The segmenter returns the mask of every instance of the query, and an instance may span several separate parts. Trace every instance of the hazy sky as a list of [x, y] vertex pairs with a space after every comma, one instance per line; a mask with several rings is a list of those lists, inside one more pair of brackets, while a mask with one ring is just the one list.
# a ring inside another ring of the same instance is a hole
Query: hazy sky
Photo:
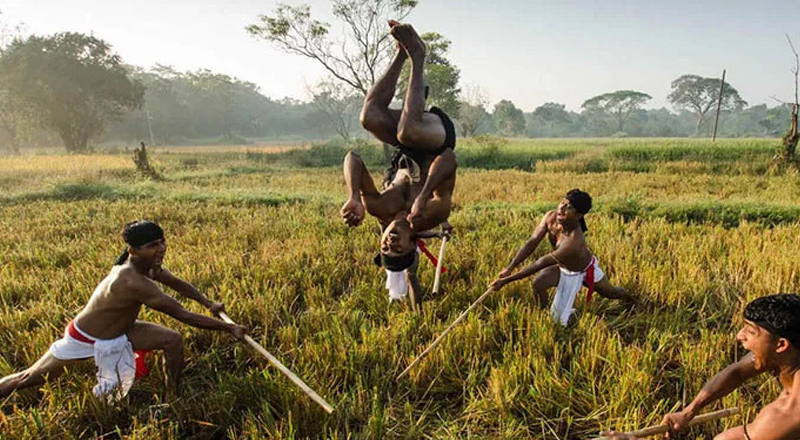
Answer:
[[[799, 2], [786, 0], [769, 1], [665, 0], [549, 0], [423, 0], [407, 19], [421, 32], [436, 31], [452, 41], [450, 58], [461, 70], [462, 86], [471, 84], [483, 87], [492, 105], [500, 99], [509, 99], [527, 112], [547, 101], [560, 102], [577, 111], [583, 101], [598, 94], [621, 89], [634, 89], [654, 96], [648, 107], [665, 107], [671, 81], [685, 73], [718, 77], [726, 67], [728, 80], [748, 103], [774, 105], [771, 95], [789, 101], [793, 90], [792, 56], [784, 35], [788, 32], [800, 49]], [[103, 0], [0, 0], [1, 19], [8, 23], [24, 23], [29, 33], [48, 34], [64, 30], [91, 33], [109, 42], [127, 63], [149, 67], [156, 63], [171, 65], [180, 70], [206, 68], [259, 84], [264, 94], [274, 98], [291, 97], [306, 99], [305, 87], [323, 77], [323, 70], [312, 61], [282, 53], [250, 36], [243, 27], [256, 21], [259, 14], [272, 12], [277, 1], [144, 0], [130, 1]], [[329, 0], [283, 1], [289, 4], [311, 4], [312, 14], [324, 19], [331, 17]]]

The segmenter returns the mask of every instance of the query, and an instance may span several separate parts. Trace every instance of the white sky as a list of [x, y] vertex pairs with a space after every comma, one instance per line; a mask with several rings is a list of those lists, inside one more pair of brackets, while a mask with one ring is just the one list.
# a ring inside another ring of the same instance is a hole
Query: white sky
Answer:
[[[508, 99], [527, 112], [549, 100], [566, 104], [568, 109], [578, 111], [582, 102], [595, 95], [621, 89], [634, 89], [654, 96], [648, 107], [665, 107], [671, 81], [685, 73], [718, 77], [726, 67], [728, 80], [748, 103], [774, 105], [771, 95], [790, 100], [794, 83], [790, 71], [794, 60], [785, 38], [787, 31], [800, 48], [799, 1], [640, 0], [495, 0], [423, 0], [407, 19], [421, 32], [436, 31], [452, 41], [450, 58], [462, 71], [462, 85], [478, 85], [486, 91], [492, 105], [501, 99]], [[109, 42], [126, 63], [148, 67], [158, 63], [184, 70], [206, 68], [258, 84], [264, 94], [276, 99], [288, 96], [306, 100], [305, 85], [314, 83], [325, 74], [313, 61], [279, 52], [265, 42], [254, 39], [243, 28], [257, 21], [257, 15], [272, 12], [277, 1], [147, 0], [128, 1], [108, 0], [0, 0], [0, 19], [9, 24], [23, 23], [29, 33], [44, 35], [66, 30], [90, 33]], [[330, 0], [284, 1], [290, 4], [310, 3], [313, 16], [330, 19]]]

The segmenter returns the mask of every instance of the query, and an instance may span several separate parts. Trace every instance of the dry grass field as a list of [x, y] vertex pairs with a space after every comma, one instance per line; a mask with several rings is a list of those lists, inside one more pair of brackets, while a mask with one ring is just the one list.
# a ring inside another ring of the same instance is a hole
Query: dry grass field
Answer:
[[[269, 438], [394, 439], [584, 439], [610, 427], [625, 430], [658, 423], [665, 412], [679, 408], [683, 397], [691, 399], [709, 377], [743, 353], [734, 340], [746, 302], [769, 293], [800, 291], [800, 272], [796, 254], [800, 241], [800, 175], [771, 164], [777, 140], [725, 140], [716, 142], [666, 139], [513, 140], [481, 138], [458, 145], [460, 165], [451, 221], [457, 234], [448, 248], [442, 293], [427, 297], [421, 314], [388, 302], [381, 271], [371, 263], [377, 248], [376, 221], [348, 230], [337, 216], [345, 195], [340, 163], [348, 146], [336, 143], [299, 149], [270, 147], [154, 148], [150, 157], [162, 180], [142, 180], [128, 154], [5, 156], [0, 164], [0, 375], [20, 370], [37, 359], [84, 304], [123, 247], [119, 232], [124, 222], [145, 217], [163, 225], [169, 246], [165, 266], [226, 306], [232, 318], [250, 327], [254, 337], [337, 408], [328, 416], [255, 352], [227, 336], [189, 327], [147, 309], [140, 317], [175, 328], [186, 336], [188, 364], [181, 398], [163, 402], [161, 370], [136, 383], [125, 401], [110, 406], [92, 397], [93, 367], [89, 361], [37, 390], [20, 391], [1, 403], [0, 438], [251, 439]], [[577, 324], [562, 329], [535, 305], [530, 282], [515, 283], [488, 299], [403, 381], [393, 378], [474, 299], [509, 261], [545, 211], [554, 208], [563, 194], [577, 186], [595, 197], [595, 209], [588, 217], [590, 245], [610, 278], [643, 298], [642, 310], [634, 311], [598, 297], [589, 305], [579, 298]], [[747, 418], [778, 395], [778, 383], [764, 377], [729, 395], [717, 408], [739, 406]], [[743, 420], [740, 416], [692, 429], [686, 438], [701, 439]], [[383, 153], [377, 146], [361, 142], [357, 146], [378, 178]], [[422, 284], [431, 288], [434, 268], [425, 262], [419, 267]], [[183, 301], [191, 310], [203, 312], [198, 305]]]

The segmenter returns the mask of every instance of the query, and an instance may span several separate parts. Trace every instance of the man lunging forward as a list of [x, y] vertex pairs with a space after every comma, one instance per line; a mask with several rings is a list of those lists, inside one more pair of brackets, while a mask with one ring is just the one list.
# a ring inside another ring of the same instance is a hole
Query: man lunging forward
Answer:
[[[699, 414], [701, 409], [721, 399], [754, 377], [765, 374], [771, 375], [780, 383], [782, 390], [776, 399], [762, 408], [754, 419], [720, 433], [713, 439], [718, 440], [795, 440], [800, 438], [800, 296], [796, 294], [776, 294], [758, 298], [745, 306], [743, 326], [735, 337], [750, 353], [725, 368], [710, 379], [690, 404], [677, 413], [667, 414], [661, 423], [671, 428], [670, 438], [675, 438], [679, 432], [685, 430], [692, 419]], [[615, 440], [639, 440], [632, 436], [611, 432], [608, 436]]]
[[[586, 245], [584, 233], [587, 229], [584, 216], [591, 209], [592, 201], [590, 195], [577, 189], [569, 191], [559, 205], [557, 210], [547, 212], [528, 241], [519, 250], [509, 266], [498, 274], [498, 278], [491, 283], [492, 288], [499, 289], [511, 282], [526, 278], [538, 273], [534, 281], [534, 289], [542, 307], [546, 307], [549, 288], [556, 287], [556, 294], [551, 307], [551, 314], [555, 320], [566, 326], [574, 310], [573, 306], [577, 294], [584, 284], [588, 287], [587, 301], [591, 299], [593, 291], [597, 291], [601, 296], [630, 302], [634, 302], [634, 297], [623, 288], [611, 284], [600, 268], [596, 258]], [[516, 267], [532, 254], [546, 236], [554, 249], [522, 270], [512, 273]]]
[[166, 242], [161, 228], [154, 223], [142, 220], [126, 224], [122, 234], [128, 246], [111, 269], [111, 273], [100, 282], [84, 309], [68, 325], [63, 338], [53, 343], [48, 351], [34, 365], [21, 372], [0, 379], [0, 397], [4, 397], [19, 389], [43, 384], [46, 379], [58, 377], [67, 365], [83, 359], [93, 358], [98, 368], [98, 385], [94, 387], [94, 394], [112, 399], [124, 396], [132, 386], [136, 371], [133, 350], [163, 350], [169, 388], [176, 392], [184, 364], [182, 336], [178, 332], [153, 323], [137, 320], [142, 304], [165, 313], [180, 321], [195, 327], [228, 332], [241, 340], [246, 332], [246, 327], [231, 324], [185, 310], [178, 301], [164, 293], [155, 282], [159, 282], [198, 302], [216, 314], [223, 310], [223, 305], [211, 301], [189, 283], [174, 276], [161, 266], [166, 250]]

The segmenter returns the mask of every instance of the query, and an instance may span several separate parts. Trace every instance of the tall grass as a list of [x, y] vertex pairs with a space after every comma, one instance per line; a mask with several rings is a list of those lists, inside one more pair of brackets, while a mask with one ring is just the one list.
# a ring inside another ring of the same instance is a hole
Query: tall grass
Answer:
[[[0, 204], [0, 375], [17, 371], [34, 362], [63, 331], [64, 324], [80, 310], [121, 249], [120, 226], [133, 218], [149, 218], [164, 225], [169, 246], [165, 266], [226, 305], [230, 316], [248, 326], [256, 338], [337, 408], [328, 416], [257, 355], [225, 335], [188, 327], [146, 308], [140, 317], [178, 329], [186, 337], [188, 362], [182, 398], [163, 402], [160, 369], [135, 384], [127, 400], [111, 407], [92, 397], [93, 372], [89, 361], [39, 389], [15, 393], [0, 408], [0, 438], [114, 438], [145, 439], [266, 438], [401, 439], [488, 438], [583, 439], [604, 428], [630, 429], [656, 423], [686, 395], [693, 396], [709, 377], [742, 354], [733, 339], [746, 301], [771, 293], [799, 290], [800, 272], [796, 266], [800, 181], [797, 175], [722, 175], [702, 171], [677, 175], [663, 171], [544, 171], [540, 160], [533, 171], [460, 167], [451, 219], [457, 234], [448, 248], [442, 294], [426, 297], [421, 314], [388, 302], [380, 270], [370, 262], [378, 244], [372, 219], [359, 229], [346, 229], [337, 216], [344, 194], [340, 163], [300, 169], [293, 159], [255, 160], [239, 149], [224, 160], [197, 152], [198, 165], [188, 170], [168, 154], [153, 154], [166, 172], [164, 182], [138, 182], [115, 157], [97, 156], [95, 167], [62, 171], [73, 157], [51, 156], [52, 173], [43, 165], [0, 162], [7, 191]], [[530, 282], [515, 283], [491, 297], [401, 383], [392, 379], [474, 299], [530, 234], [543, 213], [571, 187], [581, 187], [595, 196], [596, 208], [589, 216], [589, 243], [610, 278], [646, 299], [639, 313], [597, 296], [589, 305], [580, 299], [578, 322], [567, 330], [553, 324], [547, 312], [536, 308]], [[719, 405], [742, 407], [747, 417], [778, 395], [778, 384], [765, 378], [751, 382]], [[625, 139], [608, 145], [578, 140], [571, 156], [576, 162], [621, 146], [648, 148]], [[743, 420], [734, 418], [693, 429], [688, 438], [705, 438]], [[571, 144], [508, 143], [508, 150], [571, 148]], [[434, 268], [424, 262], [419, 272], [423, 286], [432, 286]], [[734, 167], [762, 159], [729, 159]], [[183, 301], [191, 309], [203, 313], [199, 305]]]

